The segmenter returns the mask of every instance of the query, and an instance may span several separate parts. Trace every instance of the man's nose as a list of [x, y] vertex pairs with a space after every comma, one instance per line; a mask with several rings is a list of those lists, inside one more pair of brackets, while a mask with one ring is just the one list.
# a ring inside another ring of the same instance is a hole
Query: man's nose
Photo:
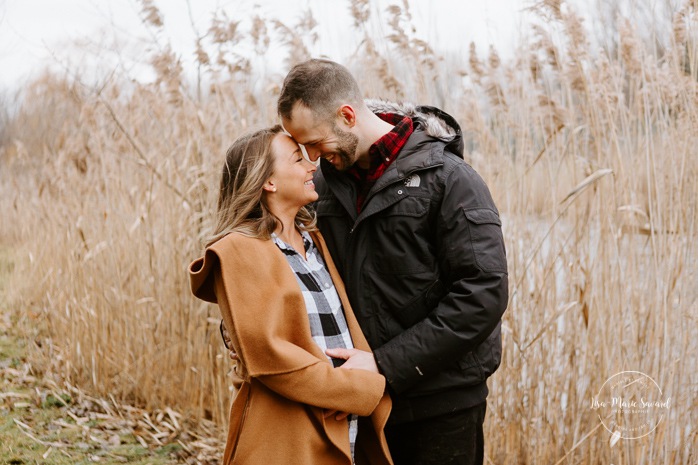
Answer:
[[321, 155], [321, 151], [319, 149], [311, 147], [305, 146], [305, 149], [309, 160], [314, 163], [319, 159]]

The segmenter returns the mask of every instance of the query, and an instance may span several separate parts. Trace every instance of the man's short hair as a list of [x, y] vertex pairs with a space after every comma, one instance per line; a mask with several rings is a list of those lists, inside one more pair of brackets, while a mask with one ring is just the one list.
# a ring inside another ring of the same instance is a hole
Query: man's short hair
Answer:
[[343, 66], [330, 60], [318, 59], [311, 59], [293, 67], [285, 78], [277, 106], [278, 113], [282, 118], [290, 120], [294, 105], [299, 102], [310, 110], [315, 117], [323, 121], [332, 121], [340, 104], [347, 103], [354, 105], [362, 101], [362, 95], [357, 83], [349, 71]]

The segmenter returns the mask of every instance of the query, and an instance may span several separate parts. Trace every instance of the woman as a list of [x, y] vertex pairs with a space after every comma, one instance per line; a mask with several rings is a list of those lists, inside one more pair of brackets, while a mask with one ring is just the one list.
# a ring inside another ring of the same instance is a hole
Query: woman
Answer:
[[[192, 263], [190, 269], [192, 292], [201, 299], [218, 304], [238, 358], [236, 372], [243, 380], [231, 408], [229, 433], [223, 463], [228, 464], [373, 464], [392, 464], [382, 430], [390, 412], [390, 401], [385, 392], [385, 380], [382, 375], [365, 370], [336, 368], [323, 351], [334, 348], [369, 349], [350, 308], [343, 286], [322, 239], [315, 227], [314, 217], [304, 206], [318, 198], [312, 179], [316, 167], [303, 158], [299, 146], [277, 126], [239, 138], [228, 150], [221, 180], [216, 229], [203, 257]], [[353, 414], [340, 421], [324, 414], [335, 411]]]

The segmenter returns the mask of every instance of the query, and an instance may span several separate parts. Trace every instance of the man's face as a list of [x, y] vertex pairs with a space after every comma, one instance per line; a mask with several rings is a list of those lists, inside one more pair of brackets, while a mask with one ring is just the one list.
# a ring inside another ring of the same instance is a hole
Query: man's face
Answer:
[[285, 118], [282, 121], [284, 128], [289, 132], [296, 142], [304, 146], [310, 160], [316, 162], [320, 157], [324, 158], [339, 170], [346, 170], [355, 163], [357, 156], [358, 136], [350, 132], [342, 130], [335, 122], [319, 121], [313, 114], [311, 110], [297, 103], [292, 112], [290, 120]]

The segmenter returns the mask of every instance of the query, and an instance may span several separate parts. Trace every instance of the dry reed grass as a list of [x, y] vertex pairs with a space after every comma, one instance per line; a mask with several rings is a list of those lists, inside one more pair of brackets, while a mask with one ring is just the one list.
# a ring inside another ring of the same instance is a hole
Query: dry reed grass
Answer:
[[[698, 46], [695, 2], [688, 2], [674, 15], [671, 47], [661, 55], [653, 54], [630, 23], [619, 18], [619, 53], [592, 48], [579, 15], [557, 0], [539, 4], [541, 15], [528, 42], [521, 44], [513, 61], [502, 61], [494, 50], [481, 59], [472, 45], [469, 59], [444, 59], [407, 32], [408, 4], [387, 11], [393, 33], [388, 38], [371, 38], [364, 25], [371, 15], [367, 1], [352, 4], [357, 31], [365, 35], [361, 48], [350, 60], [368, 95], [441, 105], [462, 123], [468, 151], [466, 158], [486, 178], [504, 217], [512, 295], [504, 322], [504, 364], [492, 379], [487, 424], [487, 463], [582, 463], [687, 464], [696, 462], [698, 365], [695, 333], [698, 304], [697, 204], [698, 200]], [[272, 123], [280, 76], [259, 76], [250, 59], [235, 52], [244, 40], [263, 51], [269, 43], [265, 30], [253, 38], [223, 14], [216, 15], [208, 35], [197, 40], [198, 65], [210, 79], [205, 96], [189, 90], [176, 55], [164, 47], [152, 59], [158, 78], [152, 85], [109, 81], [95, 89], [68, 78], [47, 75], [23, 89], [23, 106], [4, 130], [0, 240], [23, 251], [28, 260], [16, 266], [13, 305], [30, 323], [41, 348], [35, 352], [37, 362], [82, 388], [151, 408], [173, 407], [190, 417], [225, 423], [230, 397], [230, 365], [218, 337], [218, 309], [193, 300], [187, 288], [186, 264], [201, 251], [201, 241], [211, 226], [219, 166], [226, 146], [245, 129]], [[606, 379], [621, 370], [640, 370], [652, 376], [672, 400], [671, 410], [656, 432], [639, 440], [623, 440], [614, 445], [589, 404]], [[309, 15], [299, 22], [300, 33], [274, 21], [289, 49], [288, 64], [306, 57], [315, 22]], [[152, 2], [144, 2], [144, 20], [157, 29], [162, 21]], [[397, 53], [380, 55], [375, 40], [389, 40]]]

